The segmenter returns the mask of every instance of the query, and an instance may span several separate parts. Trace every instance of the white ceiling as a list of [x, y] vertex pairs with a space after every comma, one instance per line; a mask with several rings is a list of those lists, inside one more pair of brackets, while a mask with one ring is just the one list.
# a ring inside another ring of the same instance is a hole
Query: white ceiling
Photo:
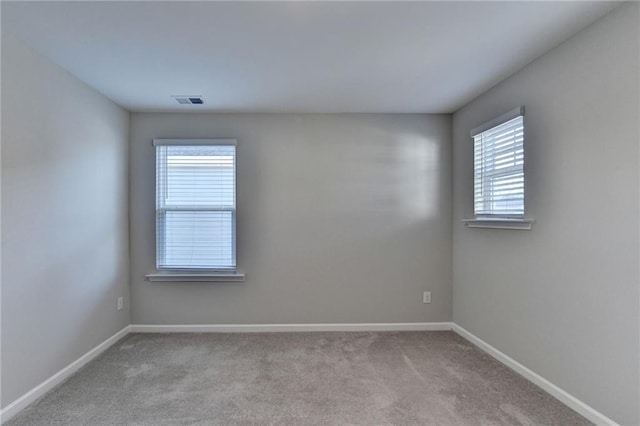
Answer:
[[[614, 8], [617, 3], [605, 2], [183, 2], [144, 1], [140, 2], [2, 2], [2, 27], [119, 104], [134, 111], [343, 112], [452, 112]], [[180, 106], [170, 95], [204, 95], [205, 106]]]

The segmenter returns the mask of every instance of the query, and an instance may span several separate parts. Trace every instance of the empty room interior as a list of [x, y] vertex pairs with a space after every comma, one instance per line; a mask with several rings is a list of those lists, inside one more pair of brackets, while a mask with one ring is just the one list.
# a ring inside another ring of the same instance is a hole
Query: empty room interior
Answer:
[[285, 2], [149, 1], [1, 1], [1, 306], [0, 421], [6, 425], [640, 425], [640, 3], [615, 1]]

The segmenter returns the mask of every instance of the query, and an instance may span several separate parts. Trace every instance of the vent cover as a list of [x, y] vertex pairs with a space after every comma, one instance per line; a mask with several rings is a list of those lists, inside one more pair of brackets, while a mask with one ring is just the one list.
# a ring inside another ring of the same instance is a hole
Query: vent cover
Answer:
[[173, 97], [179, 104], [186, 105], [200, 105], [204, 104], [204, 100], [203, 100], [202, 96], [173, 96]]

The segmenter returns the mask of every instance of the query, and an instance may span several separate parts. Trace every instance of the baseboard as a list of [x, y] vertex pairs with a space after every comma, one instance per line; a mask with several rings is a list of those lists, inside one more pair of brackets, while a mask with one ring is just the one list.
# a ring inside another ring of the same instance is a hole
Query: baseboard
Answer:
[[453, 331], [470, 342], [505, 365], [542, 389], [596, 425], [619, 426], [617, 423], [570, 394], [502, 352], [468, 331], [453, 322], [452, 327]]
[[130, 326], [127, 326], [98, 345], [64, 368], [5, 407], [0, 412], [0, 423], [6, 422], [35, 401], [76, 372], [81, 368], [106, 350], [129, 333]]
[[192, 333], [196, 332], [209, 333], [239, 333], [262, 332], [308, 332], [331, 331], [434, 331], [451, 330], [453, 325], [451, 322], [433, 322], [431, 323], [350, 323], [342, 324], [338, 323], [316, 324], [231, 324], [221, 325], [213, 324], [177, 325], [158, 325], [134, 324], [130, 326], [130, 332], [147, 333], [166, 333], [179, 332]]

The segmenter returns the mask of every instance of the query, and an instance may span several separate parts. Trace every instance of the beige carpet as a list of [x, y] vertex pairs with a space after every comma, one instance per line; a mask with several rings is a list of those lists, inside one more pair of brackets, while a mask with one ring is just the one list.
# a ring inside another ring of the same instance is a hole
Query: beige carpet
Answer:
[[358, 332], [350, 333], [194, 334], [133, 334], [126, 337], [63, 384], [8, 423], [13, 426], [25, 425], [445, 425], [585, 425], [589, 422], [452, 332]]

